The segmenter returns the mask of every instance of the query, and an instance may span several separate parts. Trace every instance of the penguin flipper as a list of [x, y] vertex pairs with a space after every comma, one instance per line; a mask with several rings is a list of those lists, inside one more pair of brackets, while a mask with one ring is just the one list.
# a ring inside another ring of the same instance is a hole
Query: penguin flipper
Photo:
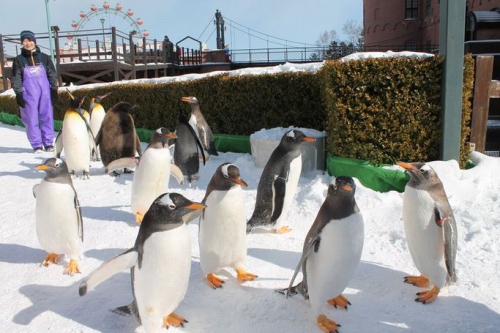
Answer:
[[181, 170], [178, 166], [173, 163], [172, 163], [170, 167], [171, 167], [170, 174], [172, 176], [175, 178], [179, 185], [183, 185], [184, 183], [184, 176]]
[[139, 163], [141, 158], [137, 157], [122, 157], [124, 158], [117, 159], [113, 161], [106, 166], [105, 171], [108, 174], [112, 173], [119, 169], [135, 169]]
[[61, 128], [56, 137], [55, 144], [55, 156], [58, 158], [60, 158], [62, 150], [63, 150], [63, 140], [62, 133], [63, 129]]
[[34, 198], [38, 197], [36, 195], [38, 191], [39, 184], [37, 184], [33, 186], [32, 191]]
[[190, 132], [193, 136], [195, 140], [201, 154], [203, 158], [203, 165], [207, 164], [206, 163], [206, 160], [204, 152], [204, 149], [202, 145], [198, 136], [193, 128], [188, 123], [188, 126], [187, 126]]
[[273, 208], [273, 212], [271, 218], [271, 222], [274, 223], [280, 217], [283, 210], [286, 191], [286, 178], [280, 177], [282, 176], [277, 176], [274, 181], [272, 185], [273, 192], [273, 202], [274, 200]]
[[79, 237], [83, 243], [84, 238], [83, 227], [83, 221], [81, 211], [81, 207], [77, 196], [75, 191], [74, 203], [77, 216], [77, 220]]
[[101, 283], [117, 273], [130, 268], [136, 264], [138, 259], [138, 253], [136, 248], [132, 248], [117, 256], [107, 261], [100, 266], [84, 279], [80, 285], [79, 292], [80, 296], [84, 296], [87, 292], [93, 289]]
[[317, 236], [312, 239], [309, 242], [304, 248], [301, 259], [300, 260], [296, 268], [293, 276], [290, 282], [287, 293], [287, 296], [293, 294], [293, 283], [301, 268], [302, 267], [303, 267], [304, 273], [304, 278], [302, 282], [300, 283], [304, 283], [306, 287], [307, 285], [307, 281], [305, 269], [305, 265], [308, 257], [311, 252], [317, 245], [320, 241], [320, 238], [321, 237]]

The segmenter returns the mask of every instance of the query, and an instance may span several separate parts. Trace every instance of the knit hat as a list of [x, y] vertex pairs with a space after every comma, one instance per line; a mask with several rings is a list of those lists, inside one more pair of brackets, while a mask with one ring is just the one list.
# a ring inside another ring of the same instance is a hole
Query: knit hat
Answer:
[[25, 30], [21, 32], [20, 36], [21, 42], [25, 39], [28, 38], [28, 39], [36, 42], [35, 34], [31, 31], [27, 30]]

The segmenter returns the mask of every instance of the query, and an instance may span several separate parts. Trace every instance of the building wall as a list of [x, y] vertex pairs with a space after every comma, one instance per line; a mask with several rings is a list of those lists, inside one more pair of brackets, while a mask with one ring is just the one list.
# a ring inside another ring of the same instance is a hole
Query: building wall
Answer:
[[[364, 39], [367, 50], [395, 50], [408, 49], [410, 45], [417, 45], [417, 50], [424, 50], [439, 46], [439, 32], [440, 0], [418, 0], [418, 18], [414, 19], [405, 19], [406, 0], [363, 0], [363, 11]], [[500, 8], [500, 0], [468, 0], [466, 6], [466, 11], [473, 11], [490, 10], [496, 7]], [[427, 2], [430, 1], [430, 7], [427, 11]]]

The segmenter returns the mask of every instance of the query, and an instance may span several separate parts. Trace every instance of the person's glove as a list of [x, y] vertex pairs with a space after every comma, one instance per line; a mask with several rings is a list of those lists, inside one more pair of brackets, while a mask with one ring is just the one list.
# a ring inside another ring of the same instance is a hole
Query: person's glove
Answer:
[[51, 92], [51, 101], [53, 106], [54, 106], [58, 99], [58, 90], [56, 89], [51, 89], [50, 94]]
[[18, 105], [23, 108], [26, 106], [26, 103], [23, 97], [23, 93], [22, 92], [17, 94], [16, 95], [16, 100]]

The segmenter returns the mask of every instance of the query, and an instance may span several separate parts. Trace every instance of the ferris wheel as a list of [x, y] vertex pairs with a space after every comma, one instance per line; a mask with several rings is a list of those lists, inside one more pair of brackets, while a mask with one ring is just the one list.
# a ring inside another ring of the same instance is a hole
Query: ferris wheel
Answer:
[[74, 29], [72, 34], [66, 37], [70, 40], [77, 37], [80, 33], [89, 23], [94, 27], [96, 26], [106, 28], [116, 27], [120, 31], [127, 34], [133, 31], [135, 31], [133, 38], [149, 37], [149, 31], [141, 29], [144, 22], [141, 18], [134, 19], [135, 12], [132, 9], [124, 10], [122, 5], [118, 3], [113, 7], [105, 1], [100, 8], [93, 3], [90, 7], [90, 11], [86, 12], [82, 10], [79, 14], [79, 19], [71, 21], [71, 27]]

